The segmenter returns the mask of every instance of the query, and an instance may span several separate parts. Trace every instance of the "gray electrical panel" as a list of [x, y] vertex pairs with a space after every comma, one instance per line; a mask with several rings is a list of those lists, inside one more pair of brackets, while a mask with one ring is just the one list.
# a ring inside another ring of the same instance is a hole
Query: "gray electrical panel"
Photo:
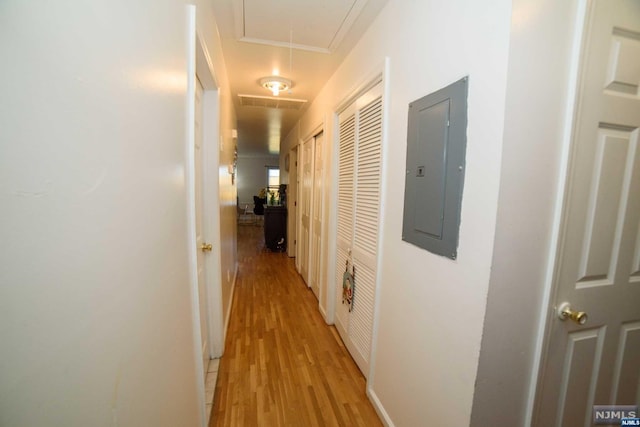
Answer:
[[407, 158], [402, 239], [406, 241], [436, 254], [455, 259], [457, 255], [461, 205], [465, 166], [467, 115], [468, 76], [450, 85], [409, 104], [407, 146]]

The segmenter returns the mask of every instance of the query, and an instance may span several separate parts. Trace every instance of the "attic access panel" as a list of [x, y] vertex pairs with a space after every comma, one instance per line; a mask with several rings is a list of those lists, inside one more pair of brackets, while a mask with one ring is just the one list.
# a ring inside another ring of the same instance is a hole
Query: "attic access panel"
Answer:
[[409, 104], [407, 144], [407, 156], [405, 190], [402, 240], [434, 253], [454, 259], [457, 257], [457, 251], [465, 164], [466, 142], [468, 76], [450, 85]]

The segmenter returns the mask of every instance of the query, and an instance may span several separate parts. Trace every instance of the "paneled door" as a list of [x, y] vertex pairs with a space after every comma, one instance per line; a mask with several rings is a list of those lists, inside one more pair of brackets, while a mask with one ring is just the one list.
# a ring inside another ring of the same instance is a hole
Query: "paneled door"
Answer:
[[312, 209], [310, 267], [310, 287], [318, 299], [319, 297], [319, 289], [321, 277], [321, 247], [323, 196], [323, 161], [322, 157], [323, 153], [323, 134], [321, 133], [313, 137], [314, 143], [313, 182], [312, 195], [313, 193]]
[[[336, 270], [337, 299], [336, 304], [336, 326], [345, 344], [364, 375], [368, 376], [373, 328], [374, 307], [377, 285], [377, 263], [380, 225], [379, 220], [380, 205], [382, 150], [382, 84], [378, 84], [361, 96], [339, 116], [338, 177]], [[351, 311], [343, 300], [343, 274], [347, 268], [354, 275]]]
[[205, 270], [205, 254], [211, 251], [211, 247], [203, 238], [204, 233], [203, 218], [204, 207], [203, 180], [203, 158], [204, 154], [203, 145], [203, 98], [204, 90], [200, 80], [196, 79], [195, 116], [194, 164], [195, 182], [195, 219], [197, 254], [197, 272], [200, 326], [201, 334], [201, 347], [203, 362], [205, 369], [205, 377], [210, 355], [208, 338], [209, 336], [208, 321], [206, 275]]
[[288, 214], [287, 218], [288, 224], [288, 229], [287, 236], [288, 240], [287, 249], [289, 257], [297, 257], [297, 236], [298, 232], [297, 225], [298, 184], [297, 155], [297, 147], [289, 151], [289, 187], [287, 190], [287, 200]]
[[313, 138], [303, 143], [302, 152], [302, 167], [301, 210], [300, 258], [300, 273], [307, 284], [310, 286], [310, 280], [309, 276], [310, 266], [310, 240], [312, 192], [313, 178]]
[[538, 388], [534, 425], [539, 426], [592, 426], [592, 405], [622, 404], [638, 405], [640, 401], [640, 156], [638, 148], [640, 121], [640, 0], [595, 0], [589, 1], [583, 41], [578, 94], [570, 164], [563, 216], [562, 237], [556, 265], [554, 295], [549, 313], [545, 358]]

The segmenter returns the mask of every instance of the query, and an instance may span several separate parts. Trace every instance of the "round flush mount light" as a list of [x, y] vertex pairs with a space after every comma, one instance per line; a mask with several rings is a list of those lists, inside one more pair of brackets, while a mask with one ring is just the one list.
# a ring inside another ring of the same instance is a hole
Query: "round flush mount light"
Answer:
[[292, 84], [291, 80], [277, 76], [271, 76], [260, 79], [260, 85], [272, 92], [273, 96], [278, 96], [280, 92], [285, 91], [291, 88]]

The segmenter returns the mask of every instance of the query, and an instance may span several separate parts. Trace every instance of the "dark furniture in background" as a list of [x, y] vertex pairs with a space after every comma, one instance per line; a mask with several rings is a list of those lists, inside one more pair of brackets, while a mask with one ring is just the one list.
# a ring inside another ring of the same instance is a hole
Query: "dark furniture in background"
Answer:
[[260, 198], [257, 196], [253, 196], [254, 205], [254, 209], [253, 211], [255, 215], [264, 215], [264, 206], [266, 203], [266, 198]]
[[287, 188], [287, 184], [280, 184], [279, 187], [279, 192], [280, 204], [284, 206], [288, 205], [287, 204], [287, 193], [286, 195]]
[[267, 206], [264, 213], [264, 229], [265, 243], [266, 247], [273, 251], [286, 251], [287, 223], [287, 208], [284, 206]]

